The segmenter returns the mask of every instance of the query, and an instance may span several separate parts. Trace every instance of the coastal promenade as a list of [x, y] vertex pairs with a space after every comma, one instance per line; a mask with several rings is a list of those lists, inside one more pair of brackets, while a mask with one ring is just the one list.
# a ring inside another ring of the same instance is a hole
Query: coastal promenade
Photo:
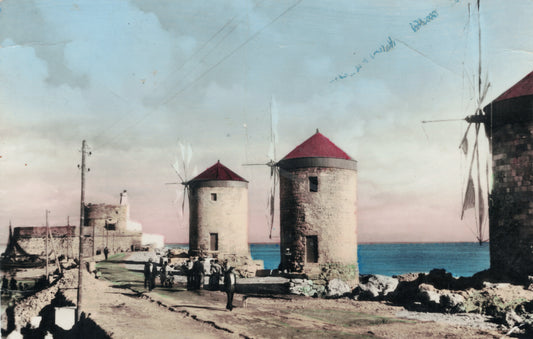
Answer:
[[405, 312], [404, 308], [379, 302], [357, 301], [346, 298], [340, 299], [322, 299], [285, 295], [237, 294], [234, 301], [236, 307], [230, 312], [225, 309], [226, 295], [219, 291], [189, 291], [181, 284], [172, 288], [156, 287], [151, 293], [144, 289], [141, 268], [147, 253], [133, 253], [124, 258], [114, 257], [109, 262], [100, 262], [98, 266], [104, 279], [86, 282], [94, 287], [87, 290], [87, 302], [84, 308], [98, 325], [114, 338], [149, 338], [153, 335], [163, 338], [224, 338], [233, 337], [256, 338], [293, 338], [305, 336], [311, 338], [337, 338], [372, 337], [395, 338], [421, 337], [498, 338], [502, 335], [493, 329], [486, 328], [474, 317], [443, 318], [441, 322], [411, 320], [398, 317], [401, 312]]
[[[235, 307], [232, 312], [225, 309], [226, 297], [222, 291], [187, 291], [183, 284], [171, 288], [156, 287], [153, 291], [144, 290], [141, 268], [148, 252], [113, 255], [108, 262], [101, 261], [96, 265], [102, 276], [98, 279], [87, 273], [84, 277], [83, 310], [97, 327], [102, 337], [121, 338], [296, 338], [304, 337], [313, 338], [423, 338], [427, 337], [474, 338], [501, 338], [503, 335], [474, 315], [453, 316], [441, 314], [426, 314], [427, 321], [408, 319], [411, 315], [402, 307], [389, 305], [383, 302], [358, 301], [347, 298], [335, 299], [321, 299], [282, 294], [273, 295], [263, 294], [236, 294], [234, 302]], [[69, 278], [72, 286], [60, 285], [62, 291], [69, 300], [76, 300], [75, 281]], [[33, 304], [35, 315], [43, 305], [28, 301], [28, 305]], [[67, 275], [77, 277], [72, 269]]]

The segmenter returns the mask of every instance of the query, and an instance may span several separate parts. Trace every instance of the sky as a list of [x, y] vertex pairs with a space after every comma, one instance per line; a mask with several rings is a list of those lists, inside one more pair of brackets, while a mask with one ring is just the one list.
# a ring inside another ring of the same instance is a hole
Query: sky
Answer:
[[[478, 108], [478, 23], [475, 2], [459, 0], [406, 1], [321, 1], [317, 0], [267, 1], [181, 1], [95, 0], [65, 1], [0, 0], [0, 239], [7, 239], [8, 226], [43, 226], [47, 209], [51, 225], [79, 224], [81, 143], [86, 140], [92, 154], [87, 159], [86, 202], [118, 204], [120, 191], [128, 190], [131, 218], [143, 225], [144, 232], [164, 234], [167, 242], [188, 242], [187, 213], [182, 214], [183, 186], [166, 183], [180, 182], [173, 165], [187, 180], [219, 161], [249, 181], [249, 242], [279, 241], [279, 225], [275, 225], [273, 239], [268, 238], [267, 198], [270, 187], [270, 169], [266, 166], [242, 166], [247, 163], [267, 163], [270, 159], [279, 160], [318, 130], [358, 162], [358, 242], [475, 241], [473, 216], [470, 210], [463, 221], [460, 217], [469, 161], [458, 149], [468, 124], [462, 120], [421, 124], [423, 120], [462, 119]], [[481, 1], [481, 78], [488, 91], [481, 105], [488, 103], [531, 71], [533, 64], [533, 1]], [[488, 159], [488, 147], [482, 148], [482, 159]]]

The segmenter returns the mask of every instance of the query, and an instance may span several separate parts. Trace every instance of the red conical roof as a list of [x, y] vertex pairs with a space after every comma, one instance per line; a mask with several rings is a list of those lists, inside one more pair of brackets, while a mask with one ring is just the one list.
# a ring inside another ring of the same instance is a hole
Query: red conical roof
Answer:
[[191, 180], [189, 182], [197, 181], [214, 180], [242, 181], [247, 182], [246, 180], [220, 163], [218, 160], [217, 163], [207, 169]]
[[281, 160], [299, 158], [320, 157], [346, 159], [347, 160], [353, 160], [351, 157], [338, 147], [326, 137], [317, 131], [315, 134], [298, 146], [292, 151], [288, 154]]
[[497, 102], [503, 100], [515, 98], [523, 96], [533, 95], [533, 71], [527, 75], [513, 86], [506, 91], [494, 100], [493, 102]]

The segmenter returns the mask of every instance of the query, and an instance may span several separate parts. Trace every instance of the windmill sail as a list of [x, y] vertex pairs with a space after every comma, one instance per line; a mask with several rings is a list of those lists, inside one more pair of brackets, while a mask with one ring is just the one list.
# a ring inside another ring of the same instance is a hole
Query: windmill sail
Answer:
[[[485, 81], [482, 80], [482, 60], [481, 37], [480, 10], [480, 1], [478, 0], [477, 5], [478, 43], [478, 53], [477, 86], [477, 96], [475, 114], [464, 119], [469, 123], [459, 147], [466, 156], [469, 152], [468, 145], [468, 136], [471, 125], [474, 124], [475, 128], [474, 137], [474, 145], [471, 154], [467, 184], [462, 206], [461, 217], [462, 221], [466, 211], [473, 208], [475, 209], [474, 216], [476, 226], [475, 233], [477, 240], [481, 244], [487, 240], [484, 234], [485, 224], [487, 223], [486, 216], [486, 200], [484, 195], [489, 193], [489, 179], [488, 166], [483, 174], [480, 164], [480, 148], [479, 131], [481, 124], [486, 122], [486, 118], [482, 110], [482, 106], [489, 89], [490, 85], [487, 74], [485, 74]], [[482, 184], [482, 174], [486, 176], [483, 180], [486, 180], [486, 192], [483, 191]]]
[[462, 220], [464, 216], [464, 212], [467, 210], [475, 207], [475, 190], [473, 180], [471, 176], [469, 176], [467, 187], [463, 203], [461, 218], [461, 220]]
[[272, 96], [270, 106], [270, 140], [268, 154], [269, 161], [266, 163], [248, 163], [243, 165], [249, 166], [254, 165], [265, 165], [270, 167], [270, 186], [267, 199], [267, 213], [266, 217], [269, 230], [269, 239], [272, 239], [272, 235], [274, 230], [275, 220], [275, 209], [277, 198], [276, 190], [279, 180], [279, 169], [277, 168], [276, 153], [276, 146], [278, 138], [277, 130], [279, 113], [274, 96]]
[[[185, 205], [188, 200], [188, 186], [189, 176], [191, 172], [190, 170], [190, 166], [193, 153], [191, 145], [188, 143], [183, 144], [182, 142], [178, 142], [178, 157], [172, 166], [180, 182], [166, 183], [169, 185], [171, 184], [176, 185], [180, 184], [184, 185], [183, 192], [181, 195], [178, 188], [177, 193], [176, 202], [179, 203], [181, 199], [181, 209], [178, 209], [178, 218], [181, 224], [184, 224], [186, 219], [185, 216]], [[196, 172], [196, 167], [193, 171]]]

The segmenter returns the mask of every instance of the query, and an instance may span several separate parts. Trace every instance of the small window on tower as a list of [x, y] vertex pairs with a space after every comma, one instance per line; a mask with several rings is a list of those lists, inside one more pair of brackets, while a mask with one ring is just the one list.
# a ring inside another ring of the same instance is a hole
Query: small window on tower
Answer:
[[309, 177], [309, 188], [310, 192], [318, 192], [318, 177], [314, 176], [310, 176], [312, 177]]
[[116, 223], [110, 223], [106, 222], [105, 227], [105, 229], [109, 231], [110, 230], [115, 231], [116, 229]]
[[211, 200], [213, 201], [217, 201], [217, 194], [215, 193], [211, 193]]

